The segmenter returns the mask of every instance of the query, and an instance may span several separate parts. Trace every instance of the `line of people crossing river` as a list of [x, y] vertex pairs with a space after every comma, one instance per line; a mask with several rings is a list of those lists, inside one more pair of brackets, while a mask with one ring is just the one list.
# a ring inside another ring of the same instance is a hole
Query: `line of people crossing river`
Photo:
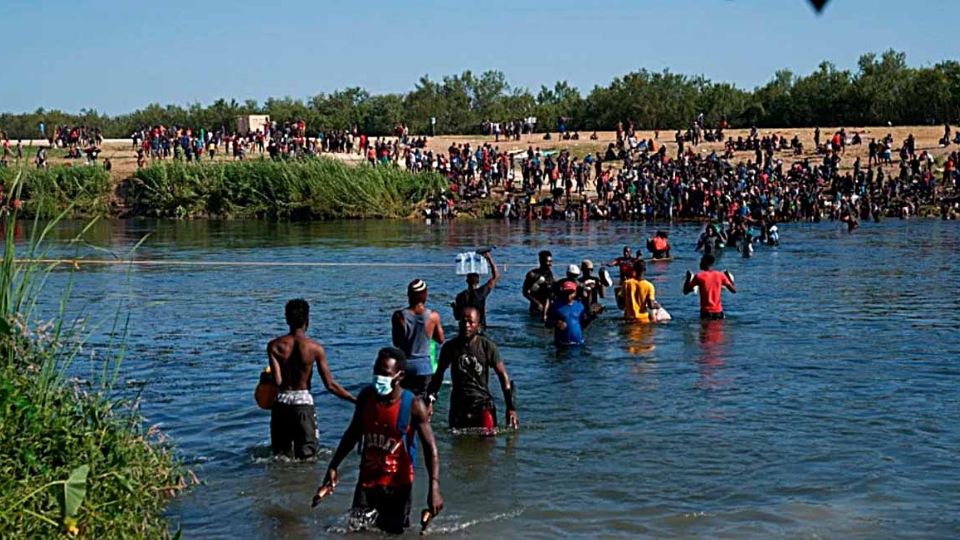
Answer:
[[[338, 487], [340, 463], [357, 447], [361, 461], [347, 528], [351, 530], [375, 529], [399, 534], [408, 528], [416, 459], [420, 445], [429, 481], [427, 504], [419, 517], [422, 531], [445, 506], [440, 488], [440, 462], [431, 422], [445, 374], [449, 370], [452, 383], [449, 399], [448, 425], [454, 432], [491, 436], [498, 433], [498, 414], [489, 383], [491, 371], [497, 377], [505, 406], [503, 418], [506, 429], [517, 430], [520, 424], [516, 403], [517, 384], [511, 379], [495, 341], [483, 332], [487, 324], [486, 302], [501, 277], [490, 249], [478, 252], [492, 272], [484, 284], [476, 271], [466, 274], [466, 287], [450, 305], [458, 325], [458, 335], [447, 338], [439, 312], [428, 307], [429, 289], [424, 279], [414, 279], [407, 285], [407, 306], [393, 312], [390, 321], [392, 346], [380, 348], [372, 365], [371, 383], [355, 395], [338, 383], [332, 375], [323, 346], [307, 336], [310, 305], [303, 299], [290, 300], [284, 309], [289, 332], [270, 341], [267, 347], [269, 365], [263, 372], [255, 394], [259, 406], [271, 410], [270, 435], [274, 455], [306, 460], [317, 455], [318, 434], [310, 380], [315, 370], [328, 392], [354, 405], [354, 412], [312, 501], [315, 507]], [[591, 259], [569, 265], [561, 278], [553, 274], [553, 255], [548, 249], [538, 252], [538, 266], [526, 273], [521, 290], [531, 317], [553, 330], [556, 347], [575, 347], [585, 343], [587, 327], [606, 311], [603, 302], [611, 289], [624, 321], [642, 324], [670, 321], [670, 314], [657, 302], [655, 286], [646, 278], [647, 260], [634, 256], [628, 245], [619, 257], [600, 265], [599, 272]], [[701, 320], [723, 320], [722, 290], [737, 293], [732, 274], [715, 270], [716, 250], [725, 246], [713, 240], [717, 229], [709, 224], [697, 247], [705, 250], [698, 273], [686, 272], [683, 294], [699, 293]], [[659, 231], [645, 243], [654, 260], [672, 260], [667, 232]], [[735, 245], [743, 253], [760, 239], [744, 234]], [[617, 268], [620, 275], [615, 283], [607, 268]]]

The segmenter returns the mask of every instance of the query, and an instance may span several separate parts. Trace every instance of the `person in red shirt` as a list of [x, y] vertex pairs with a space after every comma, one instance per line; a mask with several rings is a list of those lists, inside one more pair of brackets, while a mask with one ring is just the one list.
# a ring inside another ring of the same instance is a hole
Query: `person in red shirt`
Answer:
[[389, 347], [380, 349], [373, 367], [373, 383], [362, 391], [357, 398], [354, 415], [329, 465], [326, 475], [313, 500], [314, 507], [335, 489], [339, 479], [338, 468], [343, 459], [360, 443], [360, 471], [355, 491], [349, 524], [350, 530], [361, 530], [374, 526], [390, 534], [401, 534], [409, 525], [409, 516], [414, 475], [417, 435], [422, 445], [429, 481], [427, 502], [429, 517], [421, 517], [421, 526], [444, 508], [439, 485], [439, 458], [425, 403], [400, 385], [406, 366], [406, 356], [401, 350]]
[[683, 294], [687, 295], [694, 291], [694, 287], [699, 287], [700, 311], [700, 318], [708, 320], [719, 320], [725, 318], [721, 300], [722, 289], [725, 288], [732, 293], [737, 293], [731, 273], [726, 271], [722, 272], [710, 269], [715, 262], [715, 256], [708, 254], [702, 257], [700, 264], [701, 271], [694, 276], [688, 269], [683, 288]]

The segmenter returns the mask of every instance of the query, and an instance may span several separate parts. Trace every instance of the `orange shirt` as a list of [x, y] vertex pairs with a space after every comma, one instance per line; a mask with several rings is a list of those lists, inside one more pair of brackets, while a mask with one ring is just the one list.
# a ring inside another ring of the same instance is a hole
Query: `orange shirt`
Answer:
[[633, 320], [645, 322], [649, 322], [649, 315], [647, 309], [648, 305], [655, 301], [655, 288], [652, 283], [646, 280], [640, 280], [632, 277], [624, 281], [623, 286], [624, 310], [624, 318], [628, 320]]

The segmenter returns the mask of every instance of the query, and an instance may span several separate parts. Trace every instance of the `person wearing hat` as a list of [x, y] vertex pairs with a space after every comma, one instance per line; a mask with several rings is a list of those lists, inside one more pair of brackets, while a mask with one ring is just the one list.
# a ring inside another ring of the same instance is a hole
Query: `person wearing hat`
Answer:
[[455, 320], [462, 321], [464, 309], [471, 307], [476, 309], [479, 315], [481, 329], [486, 327], [486, 309], [485, 305], [486, 299], [496, 284], [499, 278], [498, 270], [490, 251], [485, 251], [482, 256], [488, 261], [491, 271], [491, 277], [483, 286], [479, 286], [480, 280], [480, 275], [476, 273], [469, 273], [466, 277], [467, 289], [458, 294], [452, 306]]
[[563, 296], [563, 300], [555, 303], [550, 306], [545, 323], [546, 327], [554, 329], [554, 341], [557, 346], [574, 346], [581, 345], [585, 342], [583, 330], [596, 318], [596, 314], [592, 314], [586, 310], [581, 302], [577, 299], [578, 293], [578, 287], [576, 281], [564, 280], [560, 287], [560, 292]]
[[554, 303], [562, 303], [566, 301], [565, 295], [562, 291], [562, 287], [565, 283], [570, 282], [577, 286], [578, 298], [580, 297], [581, 293], [579, 286], [579, 279], [581, 275], [581, 271], [579, 266], [575, 264], [570, 264], [567, 268], [565, 277], [553, 283], [551, 290], [550, 300], [548, 304], [547, 311], [549, 311], [549, 306]]
[[426, 281], [415, 279], [409, 283], [407, 289], [408, 307], [394, 312], [391, 321], [393, 345], [403, 351], [407, 358], [405, 375], [402, 381], [403, 387], [421, 396], [428, 386], [435, 367], [431, 357], [431, 341], [435, 341], [438, 345], [443, 343], [444, 335], [439, 313], [426, 308], [428, 293]]
[[594, 267], [594, 263], [588, 259], [584, 259], [580, 266], [582, 275], [579, 279], [580, 293], [580, 301], [588, 311], [592, 310], [598, 313], [603, 312], [603, 307], [600, 303], [599, 299], [605, 297], [605, 287], [600, 279], [592, 274]]

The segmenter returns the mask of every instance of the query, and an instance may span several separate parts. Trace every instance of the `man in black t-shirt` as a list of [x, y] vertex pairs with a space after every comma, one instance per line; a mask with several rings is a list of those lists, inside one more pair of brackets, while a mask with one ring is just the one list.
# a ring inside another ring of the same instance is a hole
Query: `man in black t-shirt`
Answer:
[[463, 313], [465, 308], [470, 307], [476, 308], [479, 313], [481, 327], [486, 327], [486, 308], [485, 303], [487, 297], [495, 286], [499, 277], [498, 270], [490, 251], [483, 253], [483, 257], [487, 260], [491, 269], [491, 278], [482, 286], [478, 286], [480, 281], [480, 275], [476, 273], [471, 273], [466, 276], [467, 289], [459, 293], [452, 305], [454, 318], [459, 321], [463, 318]]
[[514, 386], [510, 380], [496, 345], [487, 337], [480, 335], [479, 313], [476, 308], [466, 307], [459, 325], [460, 331], [458, 336], [446, 342], [441, 349], [437, 368], [426, 393], [426, 399], [431, 405], [435, 402], [447, 368], [451, 368], [452, 389], [450, 399], [449, 424], [452, 429], [479, 428], [486, 434], [495, 434], [496, 422], [495, 404], [489, 390], [489, 372], [492, 367], [499, 379], [506, 407], [506, 424], [512, 428], [518, 428], [518, 419], [514, 403]]

